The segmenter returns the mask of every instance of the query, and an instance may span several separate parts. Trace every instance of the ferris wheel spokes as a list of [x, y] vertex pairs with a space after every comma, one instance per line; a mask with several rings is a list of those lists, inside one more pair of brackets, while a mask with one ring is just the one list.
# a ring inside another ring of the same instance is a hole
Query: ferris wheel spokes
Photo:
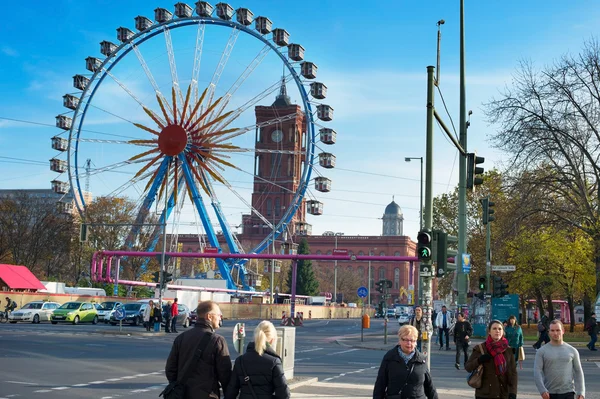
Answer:
[[[177, 73], [177, 69], [170, 30], [164, 27], [164, 34], [168, 57], [171, 75], [172, 85], [174, 91], [173, 98], [176, 94], [179, 99], [181, 104], [183, 104], [183, 99], [182, 94], [179, 83], [179, 79]], [[175, 98], [173, 101], [173, 106], [175, 109], [176, 103]], [[173, 114], [177, 119], [177, 112], [174, 110]]]
[[222, 54], [219, 63], [216, 68], [214, 72], [210, 83], [208, 86], [208, 99], [207, 106], [211, 106], [215, 91], [218, 85], [220, 78], [225, 67], [233, 50], [235, 44], [239, 35], [240, 31], [237, 27], [233, 27], [229, 37], [228, 41]]
[[194, 60], [193, 64], [192, 77], [190, 86], [192, 91], [192, 97], [196, 103], [199, 98], [198, 82], [200, 71], [204, 40], [205, 26], [204, 24], [198, 24], [195, 46], [194, 51]]

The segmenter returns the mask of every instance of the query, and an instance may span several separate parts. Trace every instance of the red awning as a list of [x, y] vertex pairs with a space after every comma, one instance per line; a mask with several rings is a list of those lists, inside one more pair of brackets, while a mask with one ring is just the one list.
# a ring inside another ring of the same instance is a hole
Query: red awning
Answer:
[[34, 275], [28, 268], [24, 266], [0, 264], [0, 279], [11, 289], [21, 289], [38, 290], [45, 289], [45, 287]]

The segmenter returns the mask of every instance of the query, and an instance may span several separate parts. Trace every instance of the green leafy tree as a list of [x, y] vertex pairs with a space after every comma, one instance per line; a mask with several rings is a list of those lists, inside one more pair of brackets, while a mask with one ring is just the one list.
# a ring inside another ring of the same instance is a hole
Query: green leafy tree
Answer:
[[[299, 260], [297, 264], [296, 294], [312, 296], [319, 294], [319, 283], [315, 276], [311, 260]], [[306, 239], [302, 239], [298, 247], [298, 254], [310, 254], [308, 243]], [[291, 294], [293, 268], [290, 268], [286, 282]]]

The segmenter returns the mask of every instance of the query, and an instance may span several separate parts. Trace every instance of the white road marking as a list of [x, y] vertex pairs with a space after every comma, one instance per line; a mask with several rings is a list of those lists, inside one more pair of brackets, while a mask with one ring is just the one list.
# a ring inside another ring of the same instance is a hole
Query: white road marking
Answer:
[[34, 393], [47, 393], [52, 391], [50, 390], [38, 390], [34, 391]]
[[63, 386], [61, 387], [56, 387], [50, 388], [53, 390], [66, 390], [71, 388], [69, 387]]
[[135, 376], [123, 376], [122, 379], [131, 379], [135, 378]]
[[595, 363], [600, 369], [600, 362], [595, 362]]
[[102, 380], [104, 381], [94, 381], [87, 383], [90, 384], [102, 384], [106, 382], [107, 381]]
[[358, 349], [351, 349], [347, 350], [338, 352], [331, 353], [326, 356], [328, 356], [337, 355], [351, 352], [360, 350]]
[[73, 387], [83, 387], [88, 386], [91, 384], [81, 383], [83, 384], [77, 384], [71, 386]]
[[303, 361], [310, 360], [313, 358], [302, 358], [298, 359], [295, 359], [295, 361]]
[[151, 390], [147, 389], [139, 389], [131, 391], [131, 393], [137, 393], [148, 392]]
[[119, 381], [122, 379], [120, 378], [112, 378], [110, 379], [105, 380], [111, 382]]
[[298, 353], [303, 353], [315, 351], [324, 349], [322, 348], [315, 348], [311, 349], [298, 351], [295, 351], [296, 355]]
[[7, 383], [17, 384], [30, 385], [39, 385], [36, 383], [27, 382], [15, 381], [4, 381]]

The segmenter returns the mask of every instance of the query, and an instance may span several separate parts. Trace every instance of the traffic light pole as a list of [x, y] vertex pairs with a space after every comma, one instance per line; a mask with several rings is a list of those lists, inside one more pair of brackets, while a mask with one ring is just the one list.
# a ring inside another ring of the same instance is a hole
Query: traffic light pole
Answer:
[[[468, 286], [467, 281], [467, 276], [463, 270], [462, 254], [466, 253], [467, 243], [467, 236], [466, 232], [467, 222], [466, 197], [466, 180], [467, 175], [466, 166], [466, 156], [461, 154], [459, 157], [459, 199], [458, 232], [458, 252], [456, 261], [457, 271], [458, 305], [466, 305], [466, 295]], [[464, 0], [460, 0], [460, 107], [459, 138], [460, 146], [467, 152], [466, 98], [465, 79], [465, 40], [464, 17]]]
[[[486, 289], [487, 293], [491, 293], [491, 285], [490, 281], [491, 275], [491, 225], [489, 219], [486, 224], [486, 277], [487, 285]], [[489, 194], [486, 198], [487, 200], [487, 204], [489, 204], [490, 197]], [[486, 212], [485, 208], [483, 212]]]
[[[427, 104], [426, 133], [426, 162], [425, 185], [425, 205], [423, 217], [423, 229], [427, 231], [431, 231], [433, 222], [433, 141], [434, 115], [434, 66], [427, 66]], [[433, 273], [432, 260], [428, 262], [421, 261], [419, 274], [423, 289], [421, 299], [423, 309], [425, 326], [425, 333], [422, 340], [422, 351], [426, 359], [427, 367], [430, 368], [430, 360], [431, 340], [433, 331], [432, 322], [432, 283]]]

